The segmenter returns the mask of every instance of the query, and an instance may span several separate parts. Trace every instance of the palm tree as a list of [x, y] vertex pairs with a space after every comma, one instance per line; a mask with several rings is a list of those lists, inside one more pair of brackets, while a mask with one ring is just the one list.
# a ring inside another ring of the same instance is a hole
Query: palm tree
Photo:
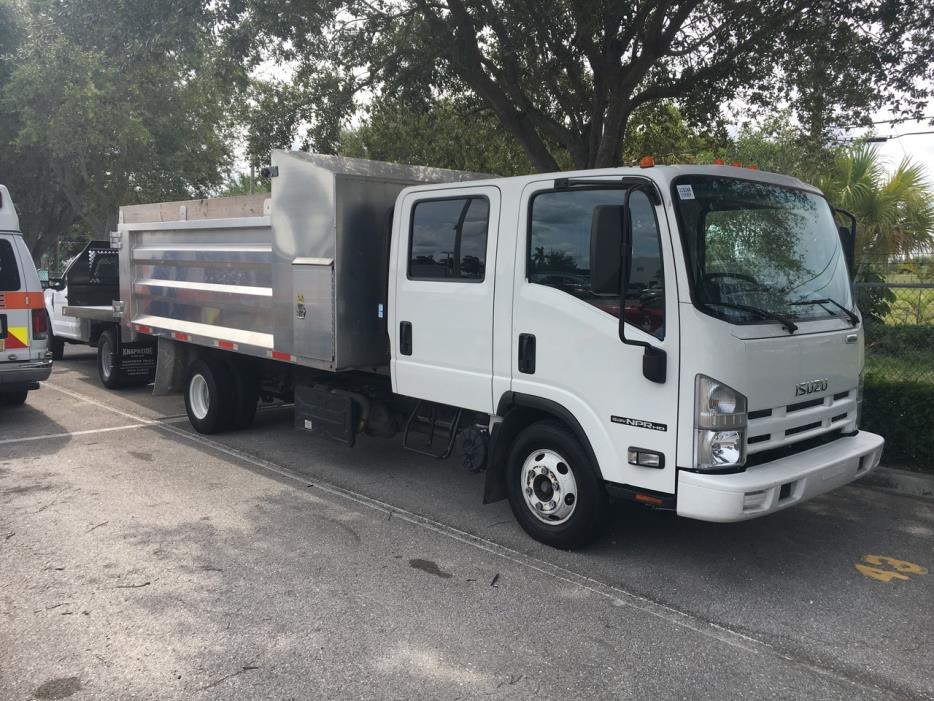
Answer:
[[858, 233], [856, 247], [857, 270], [862, 270], [873, 260], [885, 260], [889, 257], [927, 252], [934, 250], [934, 190], [923, 167], [906, 157], [892, 174], [886, 172], [885, 163], [874, 145], [862, 144], [842, 153], [836, 158], [830, 175], [822, 179], [820, 185], [831, 201], [856, 215], [858, 222]]

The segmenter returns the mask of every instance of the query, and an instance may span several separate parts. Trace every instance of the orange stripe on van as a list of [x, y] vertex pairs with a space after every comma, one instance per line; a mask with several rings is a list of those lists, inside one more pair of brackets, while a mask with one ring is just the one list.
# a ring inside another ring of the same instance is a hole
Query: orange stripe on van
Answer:
[[0, 309], [9, 310], [40, 309], [44, 307], [44, 295], [40, 292], [4, 292], [0, 294]]

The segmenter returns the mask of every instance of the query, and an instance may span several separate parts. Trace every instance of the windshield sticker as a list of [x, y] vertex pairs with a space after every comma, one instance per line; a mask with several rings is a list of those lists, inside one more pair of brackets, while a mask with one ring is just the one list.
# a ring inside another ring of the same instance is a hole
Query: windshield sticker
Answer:
[[691, 200], [695, 199], [693, 190], [692, 185], [688, 184], [682, 185], [676, 185], [680, 200]]

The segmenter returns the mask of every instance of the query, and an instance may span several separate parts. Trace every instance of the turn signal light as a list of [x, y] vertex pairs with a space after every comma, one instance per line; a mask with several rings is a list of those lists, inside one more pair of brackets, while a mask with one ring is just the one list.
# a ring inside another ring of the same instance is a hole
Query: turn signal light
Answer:
[[639, 167], [646, 168], [653, 167], [655, 164], [654, 158], [650, 155], [646, 155], [641, 158], [639, 162]]

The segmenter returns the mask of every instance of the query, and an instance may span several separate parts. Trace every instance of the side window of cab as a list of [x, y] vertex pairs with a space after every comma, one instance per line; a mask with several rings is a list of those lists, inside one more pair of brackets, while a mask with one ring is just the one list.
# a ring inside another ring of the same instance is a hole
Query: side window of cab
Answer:
[[[531, 206], [527, 277], [530, 282], [555, 288], [586, 302], [617, 318], [620, 314], [620, 296], [616, 294], [594, 294], [591, 289], [590, 264], [590, 248], [591, 226], [594, 208], [603, 205], [623, 206], [626, 190], [601, 188], [588, 190], [580, 189], [542, 192], [533, 197]], [[632, 264], [629, 284], [622, 305], [628, 323], [660, 339], [664, 338], [665, 320], [665, 283], [660, 234], [653, 205], [645, 193], [634, 190], [629, 199], [633, 246]]]

